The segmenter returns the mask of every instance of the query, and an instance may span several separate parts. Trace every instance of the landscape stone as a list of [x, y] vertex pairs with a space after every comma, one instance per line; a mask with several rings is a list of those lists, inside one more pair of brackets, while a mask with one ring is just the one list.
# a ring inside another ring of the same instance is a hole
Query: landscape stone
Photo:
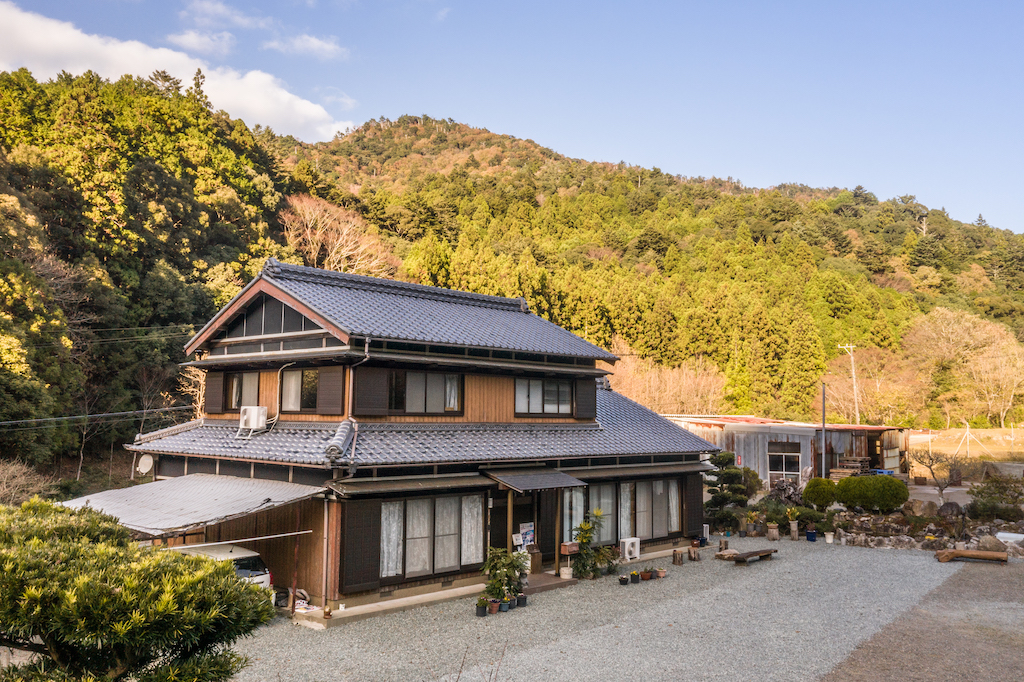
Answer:
[[929, 500], [924, 502], [921, 509], [920, 516], [925, 516], [930, 517], [937, 516], [939, 507], [935, 502]]
[[979, 542], [978, 548], [983, 551], [995, 551], [999, 552], [1007, 550], [1007, 545], [994, 536], [990, 535], [982, 536]]
[[943, 504], [938, 510], [938, 515], [946, 518], [960, 516], [963, 512], [961, 505], [954, 501], [950, 501]]

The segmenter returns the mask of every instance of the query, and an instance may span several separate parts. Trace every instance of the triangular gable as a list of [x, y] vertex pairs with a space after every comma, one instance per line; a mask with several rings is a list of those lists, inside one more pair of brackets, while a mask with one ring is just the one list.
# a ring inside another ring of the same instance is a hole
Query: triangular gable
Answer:
[[247, 286], [227, 305], [218, 312], [184, 347], [187, 356], [203, 345], [221, 338], [232, 338], [254, 336], [263, 336], [301, 331], [325, 331], [346, 345], [349, 340], [349, 335], [304, 303], [261, 276]]

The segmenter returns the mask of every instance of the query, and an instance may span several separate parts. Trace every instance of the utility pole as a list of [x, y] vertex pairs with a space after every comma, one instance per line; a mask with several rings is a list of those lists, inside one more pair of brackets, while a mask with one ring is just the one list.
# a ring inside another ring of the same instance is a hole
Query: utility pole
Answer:
[[825, 382], [822, 380], [822, 419], [821, 442], [821, 477], [825, 479], [826, 473], [825, 469], [826, 455], [826, 436], [825, 432], [826, 426], [826, 418], [825, 414], [826, 410], [826, 391]]
[[853, 351], [856, 347], [854, 344], [837, 344], [837, 348], [845, 351], [850, 355], [851, 361], [851, 368], [853, 385], [853, 389], [855, 412], [855, 423], [860, 426], [859, 408], [859, 404], [856, 377], [855, 363]]

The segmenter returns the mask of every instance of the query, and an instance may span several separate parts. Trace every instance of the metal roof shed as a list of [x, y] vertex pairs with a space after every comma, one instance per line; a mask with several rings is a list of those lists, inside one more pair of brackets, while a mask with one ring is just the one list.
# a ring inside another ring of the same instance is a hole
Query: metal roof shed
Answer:
[[132, 487], [105, 491], [66, 501], [64, 505], [73, 508], [88, 506], [118, 518], [121, 524], [148, 538], [162, 538], [178, 535], [194, 529], [263, 511], [309, 498], [325, 492], [327, 488], [260, 479], [247, 479], [206, 474], [191, 474], [186, 476], [157, 481]]

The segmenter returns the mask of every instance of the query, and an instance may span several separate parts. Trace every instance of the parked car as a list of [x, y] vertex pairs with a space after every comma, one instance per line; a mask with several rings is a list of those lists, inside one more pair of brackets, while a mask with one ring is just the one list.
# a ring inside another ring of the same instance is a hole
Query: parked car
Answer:
[[244, 580], [264, 587], [273, 591], [273, 575], [260, 557], [259, 553], [237, 545], [227, 544], [218, 544], [192, 547], [188, 546], [176, 546], [168, 549], [192, 556], [203, 556], [220, 561], [233, 561], [236, 575]]

